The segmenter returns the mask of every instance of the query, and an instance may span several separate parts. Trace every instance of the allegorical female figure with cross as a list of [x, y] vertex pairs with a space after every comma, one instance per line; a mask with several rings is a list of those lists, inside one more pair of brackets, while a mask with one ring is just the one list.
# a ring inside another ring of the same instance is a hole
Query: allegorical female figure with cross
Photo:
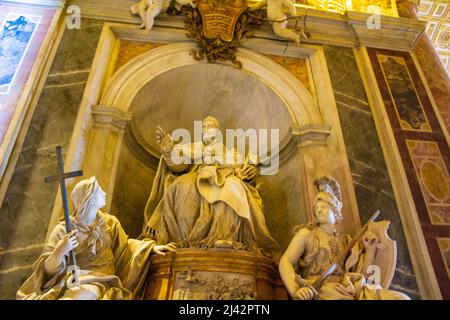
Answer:
[[[174, 245], [158, 245], [152, 240], [137, 240], [128, 238], [116, 217], [99, 210], [106, 205], [106, 194], [101, 188], [95, 177], [78, 182], [71, 195], [74, 210], [71, 219], [73, 229], [70, 233], [66, 233], [65, 222], [61, 221], [56, 225], [42, 253], [33, 266], [33, 273], [20, 288], [17, 294], [17, 299], [74, 299], [79, 300], [104, 299], [131, 299], [139, 297], [150, 263], [149, 258], [152, 253], [164, 255], [164, 251], [174, 251]], [[68, 267], [68, 257], [71, 250], [75, 250], [78, 273], [78, 281], [75, 280], [74, 273]]]

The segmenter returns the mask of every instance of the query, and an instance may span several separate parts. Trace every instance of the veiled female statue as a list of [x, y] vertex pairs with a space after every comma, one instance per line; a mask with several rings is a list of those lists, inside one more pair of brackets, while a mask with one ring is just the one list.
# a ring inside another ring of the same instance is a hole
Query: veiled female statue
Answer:
[[[17, 299], [62, 299], [66, 300], [125, 299], [138, 298], [149, 267], [149, 257], [151, 253], [155, 253], [164, 255], [164, 251], [174, 251], [174, 245], [158, 245], [152, 240], [137, 240], [128, 238], [116, 217], [100, 211], [106, 204], [106, 194], [101, 188], [95, 177], [77, 183], [71, 195], [74, 210], [71, 220], [73, 228], [72, 232], [66, 233], [64, 221], [59, 222], [54, 228], [42, 253], [33, 266], [33, 272], [17, 292]], [[72, 273], [68, 269], [67, 255], [74, 249], [77, 258], [79, 281], [76, 283]]]
[[342, 207], [340, 187], [332, 177], [322, 177], [314, 182], [319, 191], [316, 195], [313, 202], [314, 215], [316, 222], [301, 226], [295, 235], [279, 263], [279, 270], [283, 281], [290, 295], [294, 299], [308, 300], [312, 299], [337, 300], [371, 300], [410, 299], [405, 294], [384, 288], [379, 284], [367, 281], [369, 267], [376, 265], [375, 256], [379, 246], [379, 239], [377, 235], [369, 230], [365, 232], [347, 256], [339, 263], [334, 271], [322, 284], [318, 291], [311, 285], [326, 271], [350, 241], [350, 236], [339, 232], [336, 225], [342, 220], [341, 211]]
[[[209, 116], [202, 121], [202, 140], [189, 144], [174, 144], [170, 135], [166, 135], [160, 127], [157, 131], [157, 140], [162, 152], [158, 170], [152, 188], [151, 194], [145, 212], [146, 227], [143, 236], [154, 237], [158, 243], [174, 242], [183, 247], [226, 247], [238, 249], [259, 250], [272, 253], [277, 250], [277, 244], [270, 234], [263, 214], [261, 198], [252, 184], [258, 173], [256, 161], [235, 162], [231, 161], [220, 161], [224, 158], [216, 157], [214, 153], [231, 154], [233, 159], [241, 158], [235, 149], [229, 151], [218, 137], [219, 123], [216, 118]], [[172, 158], [174, 153], [182, 155], [188, 162], [176, 163]]]

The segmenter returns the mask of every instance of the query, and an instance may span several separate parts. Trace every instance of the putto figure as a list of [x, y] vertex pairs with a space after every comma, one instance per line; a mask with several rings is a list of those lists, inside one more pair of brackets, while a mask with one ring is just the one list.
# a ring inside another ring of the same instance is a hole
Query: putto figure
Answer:
[[[342, 219], [341, 211], [342, 207], [341, 193], [339, 185], [332, 177], [322, 177], [314, 182], [319, 191], [315, 196], [313, 204], [315, 223], [300, 227], [281, 259], [279, 265], [280, 274], [289, 293], [293, 299], [308, 300], [312, 299], [337, 300], [402, 300], [410, 298], [399, 292], [388, 290], [379, 284], [369, 284], [367, 280], [368, 275], [367, 271], [383, 261], [375, 261], [378, 248], [383, 248], [380, 244], [379, 237], [376, 233], [372, 232], [369, 223], [369, 228], [344, 259], [338, 263], [336, 269], [327, 277], [318, 290], [312, 284], [325, 272], [329, 269], [331, 262], [338, 261], [337, 258], [351, 240], [350, 236], [338, 232], [336, 226]], [[382, 269], [379, 265], [378, 269]]]
[[[78, 182], [71, 195], [74, 210], [71, 220], [74, 230], [70, 233], [66, 233], [63, 221], [56, 225], [42, 253], [33, 266], [33, 273], [20, 288], [17, 293], [17, 299], [36, 299], [93, 300], [100, 299], [104, 300], [140, 298], [140, 294], [149, 266], [149, 256], [153, 253], [164, 255], [164, 251], [174, 251], [174, 244], [158, 245], [152, 240], [137, 240], [128, 238], [116, 217], [99, 211], [106, 205], [106, 194], [101, 188], [95, 177]], [[67, 257], [71, 250], [75, 250], [79, 271], [79, 283], [74, 282], [75, 279], [67, 266]]]
[[[140, 28], [145, 30], [148, 34], [153, 27], [155, 19], [159, 14], [166, 12], [170, 5], [172, 0], [140, 0], [134, 4], [130, 7], [130, 11], [134, 14], [138, 14], [142, 21]], [[174, 6], [177, 10], [181, 10], [181, 6], [188, 5], [195, 8], [195, 0], [174, 0]]]
[[[220, 133], [218, 119], [209, 116], [202, 121], [202, 141], [175, 145], [170, 135], [164, 133], [159, 127], [156, 134], [162, 154], [148, 203], [145, 210], [146, 227], [143, 236], [148, 237], [155, 237], [158, 243], [176, 242], [179, 247], [221, 247], [259, 251], [263, 249], [265, 253], [276, 253], [278, 246], [268, 231], [262, 209], [262, 201], [257, 190], [252, 185], [258, 173], [256, 160], [243, 161], [243, 163], [228, 161], [222, 164], [217, 154], [232, 155], [232, 159], [243, 159], [236, 150], [229, 150], [218, 137]], [[173, 154], [180, 154], [186, 161], [175, 163]]]
[[295, 1], [291, 0], [261, 0], [248, 8], [252, 11], [266, 7], [267, 9], [267, 16], [270, 21], [272, 25], [273, 32], [280, 37], [289, 40], [293, 41], [297, 44], [299, 44], [302, 37], [306, 39], [308, 38], [303, 29], [299, 29], [298, 33], [288, 28], [288, 18], [285, 11], [289, 12], [290, 17], [297, 17], [297, 14], [295, 6]]

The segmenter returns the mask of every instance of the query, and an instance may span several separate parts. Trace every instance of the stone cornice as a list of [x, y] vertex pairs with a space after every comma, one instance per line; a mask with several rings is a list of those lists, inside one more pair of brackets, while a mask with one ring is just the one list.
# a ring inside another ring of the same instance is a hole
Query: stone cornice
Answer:
[[[310, 38], [303, 43], [337, 45], [351, 47], [363, 46], [397, 50], [408, 51], [413, 49], [417, 40], [425, 30], [426, 23], [415, 19], [380, 16], [380, 29], [368, 29], [367, 22], [371, 15], [357, 12], [348, 12], [340, 14], [299, 7], [297, 11], [301, 17], [298, 24], [305, 27], [306, 31], [310, 33]], [[100, 0], [72, 0], [68, 3], [80, 5], [82, 17], [124, 22], [139, 25], [141, 20], [136, 16], [131, 14], [129, 7], [133, 1], [127, 0], [110, 1]], [[184, 29], [184, 16], [171, 16], [163, 14], [156, 18], [155, 26]], [[273, 33], [269, 23], [265, 22], [260, 29], [254, 32], [255, 38], [278, 39]], [[295, 28], [296, 20], [289, 20], [290, 27]]]
[[94, 120], [95, 126], [110, 127], [116, 128], [120, 130], [124, 130], [127, 124], [131, 121], [132, 117], [132, 113], [122, 111], [114, 107], [104, 106], [92, 106], [92, 113]]
[[[336, 13], [319, 11], [313, 9], [307, 10], [303, 8], [298, 8], [298, 14], [302, 16], [301, 20], [306, 31], [310, 33], [311, 38], [304, 42], [316, 44], [328, 44], [355, 47], [364, 46], [408, 51], [413, 49], [417, 40], [423, 34], [427, 24], [416, 19], [401, 18], [386, 16], [380, 16], [380, 28], [370, 29], [367, 27], [372, 15], [364, 13], [349, 11], [342, 15]], [[291, 28], [295, 28], [295, 21], [291, 19], [290, 24]]]
[[[283, 138], [280, 142], [280, 150], [279, 159], [280, 165], [284, 164], [290, 157], [296, 153], [298, 147], [305, 147], [311, 145], [320, 145], [325, 146], [327, 142], [327, 139], [331, 131], [331, 127], [326, 125], [308, 125], [301, 128], [295, 127], [291, 127], [288, 135]], [[261, 159], [262, 164], [269, 163], [274, 160], [271, 157], [266, 159]]]

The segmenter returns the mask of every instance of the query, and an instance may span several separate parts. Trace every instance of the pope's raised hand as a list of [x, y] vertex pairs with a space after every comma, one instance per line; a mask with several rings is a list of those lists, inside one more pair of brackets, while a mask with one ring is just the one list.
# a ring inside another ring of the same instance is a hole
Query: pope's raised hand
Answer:
[[171, 152], [174, 146], [173, 140], [172, 139], [170, 135], [165, 133], [163, 129], [159, 126], [157, 126], [156, 131], [156, 141], [159, 146], [160, 146], [162, 154], [163, 153], [167, 153]]

